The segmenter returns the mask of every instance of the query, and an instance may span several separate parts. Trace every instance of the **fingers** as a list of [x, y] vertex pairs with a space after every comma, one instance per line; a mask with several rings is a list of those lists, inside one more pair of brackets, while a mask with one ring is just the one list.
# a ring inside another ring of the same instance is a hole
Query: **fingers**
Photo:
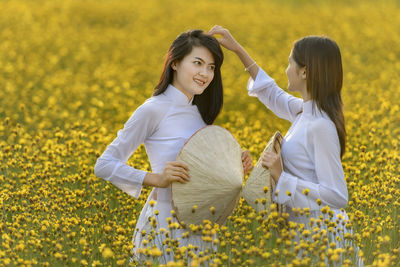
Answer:
[[247, 175], [253, 167], [253, 164], [251, 163], [249, 164], [247, 164], [243, 166], [243, 169], [244, 175]]
[[279, 160], [279, 156], [276, 153], [272, 152], [266, 152], [263, 157], [262, 160], [262, 166], [266, 168], [271, 168], [275, 162], [275, 161]]
[[167, 164], [175, 167], [179, 167], [185, 169], [187, 171], [189, 170], [187, 165], [182, 162], [176, 161], [172, 161], [174, 162], [168, 162]]
[[247, 150], [246, 150], [242, 152], [241, 158], [243, 163], [251, 163], [252, 161], [252, 159], [249, 151]]
[[252, 159], [249, 151], [248, 150], [244, 150], [246, 151], [243, 151], [241, 156], [243, 169], [244, 171], [244, 175], [246, 175], [253, 167]]
[[251, 158], [247, 158], [243, 160], [242, 161], [243, 166], [246, 166], [251, 167], [253, 165], [252, 162]]
[[219, 43], [222, 44], [222, 43], [224, 39], [224, 34], [222, 30], [222, 29], [219, 28], [219, 26], [215, 26], [207, 33], [211, 35], [215, 35], [217, 34], [222, 35], [222, 38], [218, 38], [215, 36], [214, 36]]
[[246, 172], [246, 173], [252, 169], [253, 167], [253, 163], [250, 161], [246, 161], [241, 164], [243, 164], [243, 168]]
[[269, 168], [270, 168], [272, 164], [267, 160], [263, 159], [261, 164], [262, 164], [263, 167], [268, 169]]
[[208, 34], [213, 35], [218, 34], [223, 36], [223, 38], [217, 38], [217, 40], [221, 40], [228, 37], [230, 34], [229, 30], [218, 25], [215, 25], [208, 33]]
[[224, 28], [218, 25], [214, 25], [208, 33], [209, 34], [211, 35], [216, 34], [223, 34], [223, 32]]
[[171, 182], [176, 182], [183, 183], [181, 184], [187, 183], [187, 180], [183, 179], [182, 177], [176, 176], [172, 176]]
[[185, 181], [189, 181], [190, 179], [190, 177], [188, 171], [182, 168], [176, 167], [175, 167], [170, 171], [172, 171], [171, 175], [179, 177], [185, 180]]
[[176, 161], [174, 162], [168, 162], [166, 165], [165, 169], [167, 177], [171, 182], [175, 181], [183, 183], [187, 182], [191, 179], [190, 178], [187, 165], [181, 162]]
[[243, 152], [242, 150], [242, 156], [241, 154], [242, 161], [248, 157], [250, 157], [250, 152], [248, 150], [244, 150]]
[[252, 162], [250, 161], [249, 161], [245, 163], [245, 166], [246, 170], [250, 170], [254, 167]]

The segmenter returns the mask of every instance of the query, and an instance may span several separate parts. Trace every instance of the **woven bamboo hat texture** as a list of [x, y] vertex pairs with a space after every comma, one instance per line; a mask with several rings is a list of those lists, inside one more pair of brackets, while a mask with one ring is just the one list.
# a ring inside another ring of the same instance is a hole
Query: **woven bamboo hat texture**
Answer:
[[171, 193], [172, 205], [175, 211], [177, 219], [181, 225], [202, 224], [204, 219], [222, 225], [235, 208], [240, 198], [244, 177], [241, 157], [242, 151], [240, 146], [231, 133], [222, 127], [210, 125], [203, 128], [198, 131], [185, 143], [177, 157], [177, 161], [185, 163], [189, 169], [190, 181], [184, 184], [174, 182], [171, 186]]
[[[252, 172], [247, 180], [243, 190], [243, 196], [248, 203], [250, 205], [258, 212], [265, 210], [269, 210], [270, 205], [272, 202], [272, 196], [273, 188], [275, 188], [275, 182], [271, 176], [270, 171], [262, 166], [262, 158], [266, 152], [275, 152], [279, 154], [281, 150], [281, 145], [283, 137], [278, 130], [272, 137], [269, 141], [257, 163], [254, 167]], [[268, 187], [268, 191], [264, 192], [264, 187]], [[265, 204], [262, 203], [262, 199], [266, 200]]]

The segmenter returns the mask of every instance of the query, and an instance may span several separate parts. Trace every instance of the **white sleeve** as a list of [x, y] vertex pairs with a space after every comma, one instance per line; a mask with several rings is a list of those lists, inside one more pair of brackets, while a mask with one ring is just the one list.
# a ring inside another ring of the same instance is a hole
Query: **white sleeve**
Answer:
[[156, 108], [153, 103], [146, 102], [136, 110], [125, 124], [123, 129], [119, 130], [116, 137], [111, 144], [109, 144], [104, 152], [97, 160], [94, 170], [95, 175], [105, 180], [110, 182], [128, 194], [136, 198], [138, 198], [141, 192], [143, 180], [147, 172], [133, 168], [127, 164], [128, 160], [139, 145], [143, 143], [148, 137], [152, 135], [158, 125], [157, 112]]
[[[326, 205], [334, 209], [345, 208], [348, 201], [348, 192], [340, 157], [340, 146], [335, 126], [329, 121], [324, 118], [312, 123], [307, 131], [308, 135], [307, 148], [310, 152], [310, 156], [315, 164], [315, 172], [319, 183], [315, 183], [298, 178], [285, 172], [282, 173], [275, 189], [274, 201], [281, 204], [284, 204], [290, 207], [300, 207], [302, 208], [309, 207], [313, 210], [318, 210]], [[307, 196], [302, 192], [307, 189], [310, 191]], [[317, 199], [321, 199], [321, 207], [317, 203]]]
[[255, 80], [250, 78], [247, 85], [248, 94], [251, 96], [257, 96], [262, 103], [279, 117], [293, 122], [297, 116], [302, 110], [303, 100], [299, 98], [293, 96], [289, 94], [280, 88], [271, 77], [266, 74], [260, 67]]

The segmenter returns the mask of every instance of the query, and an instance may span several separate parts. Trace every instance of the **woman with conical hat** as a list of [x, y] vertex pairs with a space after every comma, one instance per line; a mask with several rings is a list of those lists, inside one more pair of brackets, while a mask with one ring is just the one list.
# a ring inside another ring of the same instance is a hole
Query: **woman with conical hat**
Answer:
[[[185, 183], [190, 180], [187, 166], [176, 160], [177, 155], [187, 139], [204, 126], [212, 124], [221, 110], [223, 99], [223, 90], [220, 70], [223, 60], [223, 53], [217, 40], [213, 37], [200, 30], [192, 30], [180, 34], [173, 42], [168, 52], [161, 78], [152, 96], [135, 111], [125, 124], [114, 140], [97, 160], [94, 170], [96, 175], [110, 182], [133, 197], [138, 198], [141, 192], [142, 186], [154, 186], [138, 218], [134, 238], [134, 259], [138, 260], [147, 259], [139, 252], [149, 240], [144, 241], [155, 225], [157, 232], [162, 228], [169, 230], [166, 218], [171, 217], [171, 202], [170, 187], [172, 182]], [[171, 248], [164, 244], [165, 236], [173, 237], [180, 240], [179, 246], [191, 244], [198, 247], [198, 252], [207, 249], [200, 236], [192, 236], [184, 239], [180, 238], [186, 231], [182, 229], [178, 229], [169, 234], [159, 233], [152, 242], [164, 253], [156, 260], [160, 263], [166, 263], [173, 260], [173, 252], [167, 253]], [[127, 165], [127, 161], [138, 146], [144, 143], [151, 166], [152, 172], [146, 172]], [[243, 166], [246, 173], [252, 166], [249, 153], [245, 152], [243, 156]]]
[[[222, 46], [234, 52], [240, 59], [251, 76], [247, 87], [249, 95], [258, 97], [261, 102], [278, 116], [293, 123], [282, 141], [281, 155], [272, 152], [266, 153], [262, 160], [264, 166], [269, 168], [272, 177], [276, 183], [274, 191], [274, 201], [280, 204], [286, 205], [289, 213], [289, 220], [304, 224], [307, 228], [311, 216], [316, 219], [325, 214], [320, 208], [327, 206], [333, 215], [331, 221], [336, 224], [335, 232], [331, 235], [341, 248], [348, 245], [344, 238], [344, 233], [348, 231], [346, 227], [347, 215], [344, 209], [348, 201], [348, 192], [341, 161], [345, 150], [346, 136], [341, 94], [343, 74], [341, 56], [339, 48], [335, 41], [327, 37], [317, 36], [307, 36], [295, 42], [289, 57], [289, 62], [286, 72], [288, 79], [288, 90], [301, 93], [302, 98], [294, 97], [277, 86], [274, 80], [264, 72], [233, 37], [227, 29], [217, 25], [212, 28], [208, 33], [223, 35], [218, 40]], [[296, 215], [292, 208], [307, 208], [311, 211], [309, 216]], [[358, 258], [358, 264], [362, 266], [362, 261]], [[335, 240], [339, 236], [339, 241]]]

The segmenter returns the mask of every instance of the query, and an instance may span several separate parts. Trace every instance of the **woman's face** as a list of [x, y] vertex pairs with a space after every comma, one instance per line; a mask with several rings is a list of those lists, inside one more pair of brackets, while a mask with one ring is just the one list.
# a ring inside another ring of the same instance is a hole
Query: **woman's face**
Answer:
[[297, 91], [302, 92], [307, 89], [306, 88], [306, 78], [305, 67], [299, 67], [297, 63], [295, 62], [291, 53], [289, 57], [289, 63], [286, 72], [288, 79], [288, 90], [293, 91]]
[[184, 57], [180, 62], [176, 62], [171, 65], [174, 71], [174, 76], [173, 80], [172, 85], [181, 91], [187, 96], [189, 100], [195, 95], [203, 94], [202, 93], [208, 86], [213, 79], [214, 75], [215, 64], [214, 59], [210, 51], [206, 47], [202, 46], [194, 46], [191, 52]]

